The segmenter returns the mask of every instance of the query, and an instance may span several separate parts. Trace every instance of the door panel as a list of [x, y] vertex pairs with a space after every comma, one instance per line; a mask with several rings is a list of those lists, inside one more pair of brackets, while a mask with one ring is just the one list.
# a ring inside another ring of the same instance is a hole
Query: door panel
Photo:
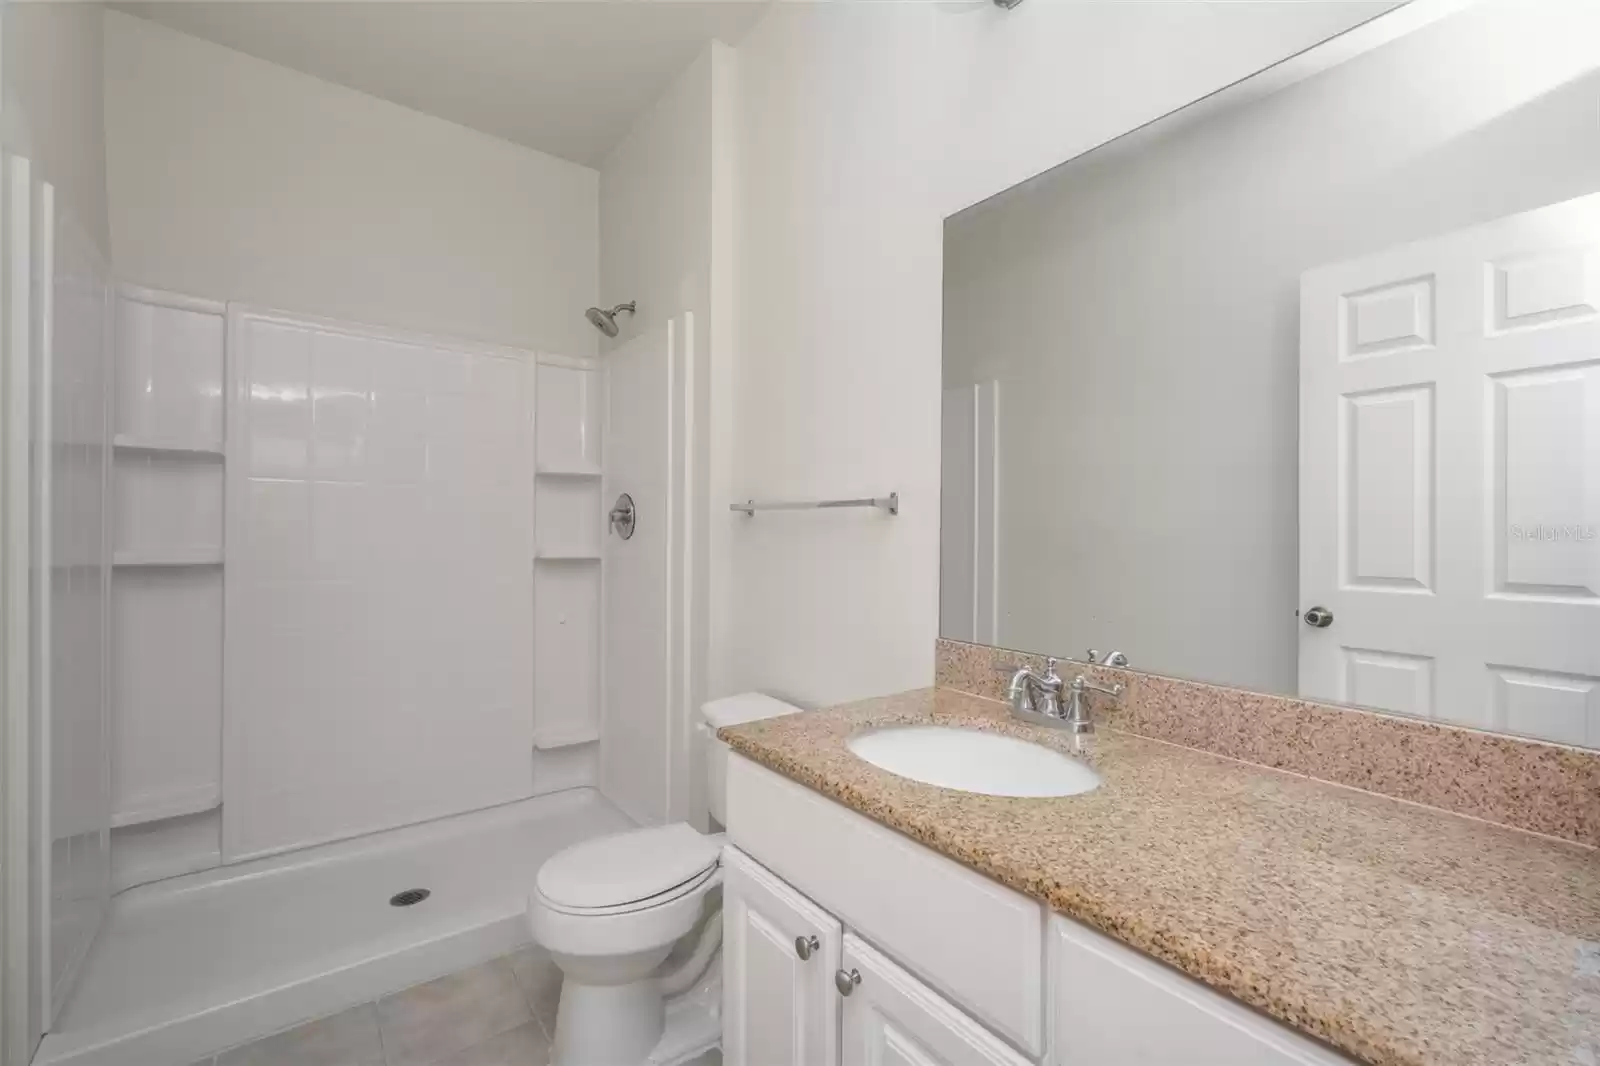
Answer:
[[1424, 590], [1433, 584], [1432, 568], [1434, 495], [1432, 446], [1433, 434], [1432, 389], [1383, 390], [1344, 397], [1341, 435], [1344, 448], [1340, 472], [1341, 524], [1346, 530], [1343, 575], [1347, 586]]
[[[1561, 368], [1504, 373], [1491, 377], [1490, 475], [1495, 511], [1495, 564], [1493, 592], [1501, 595], [1554, 597], [1569, 601], [1591, 601], [1600, 598], [1600, 575], [1594, 538], [1563, 536], [1563, 530], [1583, 527], [1596, 497], [1600, 460], [1590, 453], [1600, 444], [1600, 360]], [[1525, 527], [1517, 519], [1532, 515], [1540, 516], [1539, 524]]]
[[844, 938], [842, 972], [859, 974], [860, 980], [842, 1002], [841, 1037], [843, 1066], [1027, 1066], [1028, 1060], [852, 933]]
[[[726, 1066], [835, 1066], [838, 1062], [838, 996], [831, 981], [840, 964], [842, 931], [839, 922], [736, 849], [724, 849], [724, 968], [723, 1055]], [[797, 938], [815, 938], [816, 945], [803, 960], [796, 947]]]
[[1600, 197], [1592, 195], [1307, 273], [1301, 281], [1301, 612], [1317, 604], [1333, 610], [1333, 626], [1300, 628], [1300, 694], [1581, 744], [1600, 746], [1600, 510]]

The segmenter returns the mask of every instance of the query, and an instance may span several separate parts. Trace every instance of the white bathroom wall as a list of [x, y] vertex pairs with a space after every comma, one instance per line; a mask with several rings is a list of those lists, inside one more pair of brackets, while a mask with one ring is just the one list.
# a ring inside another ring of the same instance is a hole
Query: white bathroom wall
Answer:
[[[1001, 445], [1005, 483], [1019, 487], [1003, 500], [1000, 639], [1002, 646], [1044, 651], [1116, 646], [1157, 671], [1267, 691], [1296, 692], [1298, 582], [1299, 276], [1308, 269], [1600, 189], [1600, 141], [1594, 123], [1600, 88], [1599, 16], [1576, 5], [1532, 9], [1482, 4], [1240, 109], [1214, 116], [1141, 147], [1117, 147], [951, 220], [946, 248], [945, 387], [998, 377], [1009, 385]], [[1071, 593], [1071, 611], [1037, 593], [1041, 584]], [[1202, 605], [1211, 624], [1199, 626], [1173, 603]], [[1183, 174], [1184, 196], [1172, 196], [1173, 174]]]
[[977, 202], [1167, 112], [1398, 6], [1401, 0], [1293, 0], [1277, 3], [1200, 2], [1024, 3], [1009, 12], [983, 3], [940, 22], [951, 103], [946, 137], [945, 208], [947, 214]]
[[1202, 5], [1026, 4], [1009, 13], [988, 5], [776, 5], [738, 47], [737, 341], [733, 380], [711, 421], [731, 424], [726, 446], [735, 494], [812, 496], [902, 492], [902, 515], [876, 525], [864, 514], [777, 517], [729, 530], [729, 548], [714, 559], [713, 582], [729, 594], [714, 599], [712, 693], [759, 687], [810, 705], [929, 683], [938, 613], [941, 224], [945, 214], [1373, 15], [1374, 5], [1315, 3], [1206, 5], [1206, 17], [1176, 11]]
[[112, 243], [121, 280], [195, 295], [580, 356], [595, 354], [597, 334], [580, 313], [598, 298], [598, 177], [595, 171], [214, 45], [125, 14], [105, 15], [107, 157]]
[[[601, 166], [601, 293], [606, 304], [636, 299], [640, 312], [620, 322], [623, 331], [616, 341], [602, 341], [602, 350], [613, 351], [630, 340], [687, 315], [696, 332], [692, 344], [678, 346], [681, 419], [704, 420], [711, 407], [712, 359], [725, 353], [732, 330], [717, 327], [717, 316], [728, 313], [727, 255], [717, 253], [717, 242], [726, 238], [726, 204], [719, 215], [718, 194], [726, 180], [717, 176], [729, 150], [729, 131], [716, 125], [730, 90], [732, 50], [713, 41], [638, 120]], [[667, 791], [649, 803], [650, 818], [689, 817], [704, 806], [697, 789], [701, 779], [691, 738], [696, 709], [705, 698], [710, 586], [711, 531], [717, 522], [711, 478], [713, 450], [710, 430], [702, 420], [675, 475], [683, 480], [667, 580], [683, 615], [674, 628], [667, 685], [668, 725], [660, 737], [670, 748]]]
[[779, 5], [741, 42], [737, 65], [736, 350], [731, 387], [730, 494], [733, 498], [797, 499], [901, 494], [902, 514], [892, 518], [873, 510], [767, 513], [747, 519], [714, 502], [714, 517], [727, 526], [727, 547], [712, 578], [727, 592], [716, 600], [714, 694], [754, 688], [808, 705], [927, 684], [937, 620], [940, 211], [940, 78], [935, 49], [939, 12], [920, 4]]
[[4, 106], [0, 120], [6, 149], [30, 159], [38, 177], [55, 185], [58, 204], [71, 213], [102, 255], [109, 251], [103, 87], [102, 5], [94, 2], [66, 3], [26, 0], [6, 4], [3, 52]]

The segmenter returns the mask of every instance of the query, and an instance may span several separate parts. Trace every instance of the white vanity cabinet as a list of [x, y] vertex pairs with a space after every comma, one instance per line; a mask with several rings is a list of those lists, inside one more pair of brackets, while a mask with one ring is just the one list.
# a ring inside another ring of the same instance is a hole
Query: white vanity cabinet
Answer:
[[1063, 916], [1052, 915], [1047, 949], [1051, 1053], [1046, 1066], [1312, 1066], [1348, 1066], [1349, 1060], [1155, 960]]
[[1030, 1062], [891, 960], [854, 935], [844, 933], [838, 920], [734, 848], [724, 850], [724, 959], [723, 1059], [725, 1066], [1028, 1066]]
[[819, 794], [739, 756], [732, 756], [727, 779], [728, 846], [725, 850], [723, 1055], [726, 1066], [1245, 1066], [1348, 1066], [1350, 1060], [1111, 938], [1097, 933]]
[[837, 1066], [839, 999], [833, 979], [841, 964], [843, 929], [837, 920], [736, 849], [724, 848], [724, 970], [723, 1063], [750, 1066]]
[[1031, 1066], [1026, 1059], [942, 997], [853, 934], [845, 934], [840, 985], [851, 989], [843, 998], [840, 1031], [843, 1066]]

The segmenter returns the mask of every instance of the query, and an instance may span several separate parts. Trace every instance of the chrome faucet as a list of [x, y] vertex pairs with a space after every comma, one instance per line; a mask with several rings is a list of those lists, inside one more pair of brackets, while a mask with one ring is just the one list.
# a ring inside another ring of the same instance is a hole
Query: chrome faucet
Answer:
[[[1086, 693], [1092, 691], [1118, 697], [1123, 690], [1120, 684], [1104, 687], [1092, 683], [1081, 673], [1069, 683], [1063, 681], [1056, 669], [1058, 660], [1050, 658], [1042, 675], [1030, 667], [1020, 667], [1013, 674], [1008, 689], [1008, 699], [1014, 716], [1033, 724], [1065, 729], [1077, 734], [1092, 733], [1093, 729]], [[1063, 691], [1067, 697], [1063, 704]]]

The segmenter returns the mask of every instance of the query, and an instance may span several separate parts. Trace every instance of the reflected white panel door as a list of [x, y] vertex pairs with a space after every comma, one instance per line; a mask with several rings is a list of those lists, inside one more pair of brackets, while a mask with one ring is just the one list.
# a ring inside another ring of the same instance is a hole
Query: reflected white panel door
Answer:
[[1300, 628], [1300, 693], [1590, 746], [1600, 745], [1600, 195], [1593, 195], [1304, 274], [1301, 298], [1301, 395], [1300, 606], [1331, 609], [1331, 626]]
[[634, 533], [625, 541], [608, 524], [602, 539], [603, 643], [600, 779], [603, 793], [636, 820], [651, 825], [666, 819], [669, 805], [671, 655], [678, 629], [669, 569], [681, 518], [676, 512], [674, 460], [681, 452], [674, 402], [681, 390], [681, 356], [688, 315], [633, 339], [605, 358], [605, 389], [603, 507], [609, 511], [622, 493], [631, 496], [636, 516]]
[[1030, 1061], [853, 934], [845, 936], [841, 973], [849, 979], [859, 978], [844, 1000], [841, 1024], [842, 1066], [1023, 1066]]
[[998, 459], [999, 381], [989, 381], [944, 391], [942, 415], [941, 525], [940, 636], [991, 644], [998, 643], [998, 521], [999, 464]]
[[839, 1058], [838, 998], [833, 979], [841, 963], [842, 929], [838, 921], [743, 854], [730, 848], [724, 850], [724, 970], [723, 1053], [725, 1066], [836, 1066]]

